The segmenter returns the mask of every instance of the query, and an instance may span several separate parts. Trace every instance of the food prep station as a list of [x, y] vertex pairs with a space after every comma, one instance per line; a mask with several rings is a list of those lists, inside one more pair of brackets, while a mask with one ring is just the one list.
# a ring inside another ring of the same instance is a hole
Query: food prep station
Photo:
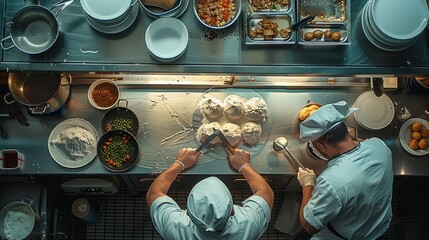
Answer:
[[[261, 173], [275, 190], [294, 192], [301, 190], [296, 178], [297, 168], [290, 157], [273, 149], [273, 143], [279, 136], [289, 139], [289, 148], [303, 164], [319, 173], [324, 169], [326, 163], [311, 155], [307, 143], [299, 140], [299, 127], [298, 114], [301, 108], [311, 102], [323, 104], [344, 100], [352, 106], [361, 94], [372, 90], [372, 78], [395, 79], [396, 87], [386, 87], [384, 93], [391, 99], [395, 111], [393, 119], [387, 127], [377, 130], [369, 130], [359, 125], [354, 116], [349, 117], [345, 123], [356, 128], [359, 138], [380, 137], [392, 151], [395, 177], [429, 176], [429, 163], [426, 155], [409, 154], [401, 144], [401, 128], [406, 120], [412, 118], [429, 119], [427, 88], [420, 86], [413, 80], [413, 76], [427, 74], [429, 67], [428, 36], [426, 31], [413, 46], [404, 51], [390, 52], [375, 48], [363, 34], [359, 15], [366, 2], [354, 1], [335, 1], [335, 6], [326, 5], [322, 14], [335, 12], [335, 19], [317, 18], [285, 37], [267, 40], [263, 38], [249, 36], [249, 30], [258, 30], [260, 21], [266, 18], [277, 22], [280, 28], [287, 29], [313, 12], [302, 9], [313, 9], [308, 0], [292, 1], [274, 11], [255, 12], [248, 0], [242, 0], [242, 12], [236, 23], [223, 30], [213, 30], [206, 28], [198, 22], [192, 8], [192, 1], [183, 0], [186, 4], [178, 17], [187, 27], [189, 38], [187, 49], [180, 58], [172, 62], [162, 64], [150, 55], [145, 43], [146, 28], [156, 19], [139, 6], [131, 8], [133, 21], [126, 30], [116, 33], [100, 33], [85, 15], [79, 1], [76, 0], [57, 17], [60, 33], [56, 42], [47, 52], [34, 55], [23, 52], [16, 48], [0, 51], [0, 68], [6, 75], [0, 78], [0, 87], [7, 85], [7, 72], [55, 72], [70, 77], [69, 95], [64, 105], [52, 112], [44, 114], [31, 113], [21, 108], [30, 126], [26, 126], [0, 112], [0, 124], [8, 133], [9, 139], [0, 139], [0, 149], [16, 149], [25, 155], [25, 160], [18, 170], [0, 170], [0, 175], [8, 177], [31, 177], [73, 179], [97, 179], [114, 177], [122, 180], [131, 192], [145, 192], [154, 178], [172, 163], [178, 150], [184, 147], [196, 148], [201, 144], [195, 135], [200, 122], [197, 105], [202, 96], [208, 92], [234, 93], [241, 96], [258, 96], [266, 101], [268, 108], [267, 120], [263, 125], [261, 141], [253, 148], [243, 146], [251, 155], [252, 166]], [[106, 169], [97, 157], [89, 160], [82, 166], [65, 167], [55, 160], [48, 146], [51, 132], [66, 119], [81, 118], [93, 125], [99, 137], [103, 134], [102, 121], [106, 111], [94, 108], [87, 98], [90, 85], [98, 79], [112, 79], [120, 88], [120, 98], [128, 101], [128, 108], [136, 114], [140, 123], [136, 136], [140, 152], [137, 164], [124, 172], [113, 172]], [[203, 152], [196, 166], [181, 174], [172, 189], [188, 189], [205, 176], [216, 175], [223, 179], [229, 187], [239, 189], [248, 188], [244, 179], [229, 167], [224, 149]], [[2, 1], [0, 16], [3, 21], [0, 31], [3, 38], [9, 34], [7, 24], [24, 5], [23, 1]], [[73, 187], [73, 194], [102, 194], [108, 187], [97, 187], [93, 181]], [[305, 33], [318, 31], [341, 32], [341, 39], [333, 41], [324, 37], [306, 40]], [[43, 0], [42, 5], [51, 6], [57, 1]]]

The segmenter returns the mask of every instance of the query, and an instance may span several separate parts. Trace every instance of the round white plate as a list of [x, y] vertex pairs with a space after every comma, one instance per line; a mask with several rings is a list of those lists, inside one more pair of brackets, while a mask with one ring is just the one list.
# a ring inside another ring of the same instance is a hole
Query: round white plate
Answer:
[[363, 93], [357, 98], [355, 102], [354, 107], [359, 108], [354, 114], [355, 118], [359, 125], [369, 130], [378, 130], [384, 128], [390, 124], [394, 117], [395, 109], [393, 103], [388, 96], [384, 94], [378, 98], [373, 91], [368, 91]]
[[133, 4], [131, 11], [127, 17], [121, 22], [113, 25], [102, 24], [93, 20], [86, 14], [84, 14], [87, 21], [91, 27], [100, 32], [108, 34], [116, 34], [126, 30], [127, 29], [132, 25], [137, 18], [139, 12], [140, 6], [139, 4], [135, 4], [134, 6]]
[[403, 123], [403, 124], [400, 129], [399, 135], [399, 139], [402, 146], [406, 151], [413, 155], [420, 156], [421, 156], [425, 155], [429, 153], [429, 147], [424, 150], [414, 150], [409, 147], [408, 144], [411, 138], [411, 134], [412, 132], [410, 128], [410, 127], [413, 123], [418, 122], [422, 124], [424, 126], [429, 129], [429, 124], [426, 120], [418, 118], [412, 118]]
[[98, 142], [98, 135], [96, 130], [93, 125], [89, 122], [81, 118], [71, 118], [64, 121], [60, 123], [52, 130], [48, 139], [48, 149], [50, 154], [55, 161], [60, 165], [64, 167], [71, 168], [77, 168], [85, 166], [93, 160], [97, 154], [96, 148], [98, 144], [95, 144], [93, 149], [90, 154], [89, 154], [84, 158], [77, 160], [71, 159], [69, 155], [65, 151], [59, 147], [51, 143], [52, 140], [57, 138], [59, 134], [68, 128], [78, 126], [83, 128], [87, 130], [92, 134]]
[[[85, 13], [94, 18], [100, 20], [111, 20], [119, 17], [127, 11], [131, 4], [131, 0], [80, 0], [81, 5]], [[139, 5], [135, 3], [134, 5]]]

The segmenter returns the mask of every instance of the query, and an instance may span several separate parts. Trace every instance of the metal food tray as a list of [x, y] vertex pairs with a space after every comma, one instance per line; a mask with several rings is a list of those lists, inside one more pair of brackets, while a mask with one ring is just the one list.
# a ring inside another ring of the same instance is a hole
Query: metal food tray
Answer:
[[[249, 13], [253, 15], [254, 14], [283, 14], [288, 13], [295, 9], [294, 6], [295, 0], [257, 0], [258, 1], [264, 1], [268, 3], [269, 7], [264, 9], [258, 9], [252, 5], [252, 4], [256, 2], [256, 0], [245, 0], [245, 7], [248, 12]], [[278, 2], [287, 1], [287, 4], [278, 3]]]
[[289, 0], [289, 4], [281, 8], [274, 9], [272, 10], [256, 11], [252, 8], [250, 0], [246, 0], [243, 8], [244, 22], [244, 27], [245, 45], [269, 45], [276, 44], [280, 45], [289, 44], [296, 44], [296, 39], [297, 31], [292, 31], [288, 37], [284, 38], [279, 34], [271, 40], [266, 40], [260, 35], [254, 38], [248, 35], [250, 30], [255, 30], [262, 27], [258, 23], [267, 17], [271, 21], [278, 23], [278, 30], [283, 29], [289, 29], [296, 19], [295, 14], [295, 0]]
[[[350, 0], [297, 0], [297, 21], [298, 21], [310, 15], [314, 15], [315, 19], [309, 23], [299, 28], [297, 38], [298, 43], [304, 45], [351, 45], [351, 31], [350, 16], [351, 12], [350, 7]], [[324, 32], [329, 29], [332, 33], [337, 32], [341, 34], [341, 39], [336, 41], [324, 37], [320, 38], [314, 38], [311, 40], [305, 40], [304, 35], [308, 32], [313, 32], [316, 30], [320, 30]]]

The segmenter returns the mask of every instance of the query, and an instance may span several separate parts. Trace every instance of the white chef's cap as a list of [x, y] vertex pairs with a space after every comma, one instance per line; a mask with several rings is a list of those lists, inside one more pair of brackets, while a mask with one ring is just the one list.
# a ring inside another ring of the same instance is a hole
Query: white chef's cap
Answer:
[[231, 194], [229, 190], [221, 180], [215, 177], [209, 177], [196, 184], [192, 189], [187, 200], [187, 212], [193, 223], [205, 231], [209, 232], [222, 231], [225, 227], [229, 219], [233, 208], [233, 202]]
[[312, 114], [300, 124], [300, 139], [306, 141], [312, 141], [317, 139], [322, 136], [330, 130], [336, 126], [349, 116], [352, 113], [359, 109], [357, 108], [349, 108], [348, 104], [344, 101], [338, 101], [340, 102], [325, 105], [321, 107]]

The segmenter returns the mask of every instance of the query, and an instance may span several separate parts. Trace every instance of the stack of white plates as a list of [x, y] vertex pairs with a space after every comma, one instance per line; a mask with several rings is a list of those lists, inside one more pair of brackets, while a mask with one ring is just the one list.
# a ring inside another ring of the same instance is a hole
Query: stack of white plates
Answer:
[[369, 0], [363, 9], [361, 16], [362, 28], [369, 41], [378, 48], [389, 51], [398, 51], [403, 50], [411, 46], [419, 39], [427, 25], [429, 17], [429, 13], [427, 4], [425, 0]]
[[150, 17], [155, 19], [160, 18], [177, 18], [183, 14], [186, 10], [189, 4], [190, 0], [176, 0], [175, 4], [171, 9], [167, 10], [158, 7], [146, 5], [143, 4], [141, 0], [140, 1], [140, 3], [145, 13]]
[[81, 4], [83, 10], [87, 21], [94, 29], [103, 33], [112, 34], [120, 33], [130, 27], [137, 17], [139, 12], [139, 4], [137, 4], [137, 0], [119, 0], [80, 0]]
[[151, 23], [148, 27], [146, 31], [145, 36], [146, 45], [151, 56], [158, 61], [163, 62], [171, 62], [176, 60], [183, 55], [187, 47], [188, 41], [188, 32], [186, 26], [179, 20], [175, 18], [159, 18]]

